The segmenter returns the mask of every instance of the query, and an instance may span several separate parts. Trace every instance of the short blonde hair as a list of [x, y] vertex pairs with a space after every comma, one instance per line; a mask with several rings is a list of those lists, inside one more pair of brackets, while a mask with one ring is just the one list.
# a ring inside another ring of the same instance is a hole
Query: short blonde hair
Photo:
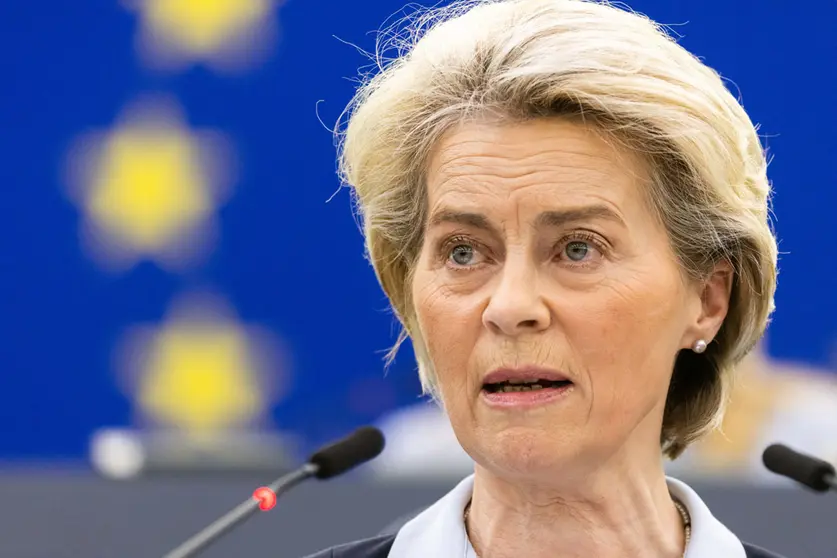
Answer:
[[388, 37], [398, 53], [386, 63], [378, 56], [379, 73], [364, 81], [346, 112], [347, 124], [339, 135], [341, 178], [353, 189], [371, 263], [404, 329], [389, 355], [389, 362], [406, 337], [412, 338], [424, 391], [436, 395], [436, 377], [419, 329], [411, 295], [412, 274], [421, 250], [427, 210], [425, 175], [429, 154], [445, 132], [466, 119], [490, 116], [515, 121], [546, 117], [583, 118], [610, 139], [643, 156], [650, 170], [649, 201], [665, 228], [686, 276], [705, 279], [719, 261], [729, 261], [735, 273], [729, 311], [722, 328], [703, 355], [681, 350], [674, 367], [661, 434], [661, 450], [672, 459], [721, 421], [733, 367], [754, 347], [766, 328], [771, 313], [777, 273], [777, 246], [769, 219], [770, 186], [766, 174], [767, 163], [755, 126], [719, 77], [648, 18], [605, 2], [589, 0], [471, 0], [420, 13], [414, 23]]

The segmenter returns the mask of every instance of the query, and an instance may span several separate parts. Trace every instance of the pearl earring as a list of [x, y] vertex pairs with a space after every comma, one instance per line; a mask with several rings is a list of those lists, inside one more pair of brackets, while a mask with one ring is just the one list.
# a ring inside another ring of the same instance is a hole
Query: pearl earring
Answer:
[[702, 354], [700, 353], [706, 352], [705, 351], [707, 347], [707, 343], [704, 339], [699, 339], [693, 344], [692, 349], [695, 353]]

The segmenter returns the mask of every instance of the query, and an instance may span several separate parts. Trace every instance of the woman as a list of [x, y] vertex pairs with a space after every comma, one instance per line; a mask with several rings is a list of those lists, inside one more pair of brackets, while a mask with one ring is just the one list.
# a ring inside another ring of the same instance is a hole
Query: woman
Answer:
[[424, 386], [443, 406], [461, 445], [476, 463], [475, 473], [393, 535], [322, 552], [318, 557], [433, 558], [643, 557], [734, 558], [774, 556], [742, 542], [716, 520], [692, 488], [665, 475], [662, 456], [673, 459], [719, 422], [734, 366], [761, 337], [773, 307], [778, 249], [768, 221], [769, 188], [764, 154], [753, 124], [716, 74], [680, 47], [647, 18], [601, 3], [577, 0], [508, 0], [459, 3], [429, 14], [424, 35], [361, 89], [350, 114], [341, 152], [344, 177], [357, 196], [370, 258], [394, 309], [414, 346]]

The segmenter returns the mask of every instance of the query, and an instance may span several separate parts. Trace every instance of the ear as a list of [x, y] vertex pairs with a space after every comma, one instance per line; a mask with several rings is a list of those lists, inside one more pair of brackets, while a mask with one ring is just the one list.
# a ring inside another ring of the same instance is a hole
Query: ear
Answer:
[[715, 338], [729, 310], [730, 300], [734, 276], [734, 271], [732, 266], [727, 260], [718, 263], [708, 277], [697, 284], [698, 293], [700, 298], [700, 305], [698, 310], [684, 335], [683, 348], [691, 348], [696, 341], [702, 339], [709, 343]]

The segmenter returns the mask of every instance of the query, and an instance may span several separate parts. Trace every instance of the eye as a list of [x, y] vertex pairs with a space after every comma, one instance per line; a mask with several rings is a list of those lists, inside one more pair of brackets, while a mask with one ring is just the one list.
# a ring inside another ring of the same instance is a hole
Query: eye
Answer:
[[575, 232], [561, 240], [558, 244], [559, 250], [558, 258], [564, 261], [565, 264], [571, 266], [581, 266], [585, 267], [597, 264], [599, 259], [607, 253], [606, 243], [590, 233], [582, 232]]
[[592, 248], [589, 243], [585, 241], [573, 241], [566, 244], [564, 249], [564, 253], [571, 261], [583, 261]]
[[482, 246], [475, 241], [467, 237], [457, 236], [442, 242], [438, 253], [441, 260], [451, 269], [460, 270], [471, 269], [479, 266], [486, 260]]
[[449, 257], [455, 264], [464, 266], [471, 265], [475, 256], [475, 251], [472, 246], [464, 244], [458, 244], [451, 249]]

